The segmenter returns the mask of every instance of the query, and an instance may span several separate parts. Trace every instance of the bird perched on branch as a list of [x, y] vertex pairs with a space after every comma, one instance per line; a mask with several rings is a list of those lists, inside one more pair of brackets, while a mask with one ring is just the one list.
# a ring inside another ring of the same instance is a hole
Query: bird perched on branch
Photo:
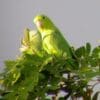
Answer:
[[33, 19], [35, 20], [33, 20], [36, 25], [38, 30], [40, 33], [42, 37], [42, 40], [43, 48], [48, 54], [52, 54], [58, 57], [63, 56], [61, 57], [66, 56], [67, 58], [71, 58], [72, 57], [72, 53], [71, 48], [69, 44], [65, 39], [60, 31], [54, 24], [51, 20], [51, 19], [44, 15], [38, 15]]

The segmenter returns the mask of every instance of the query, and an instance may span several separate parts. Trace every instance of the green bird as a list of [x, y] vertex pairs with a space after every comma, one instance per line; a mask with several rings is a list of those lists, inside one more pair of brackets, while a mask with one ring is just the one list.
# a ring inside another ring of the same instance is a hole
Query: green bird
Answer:
[[36, 25], [38, 30], [40, 33], [42, 37], [42, 41], [43, 49], [49, 54], [55, 55], [55, 56], [59, 57], [63, 56], [61, 57], [65, 56], [64, 57], [66, 56], [68, 58], [72, 58], [72, 53], [71, 48], [69, 44], [65, 39], [60, 31], [48, 17], [44, 15], [38, 15], [33, 19], [35, 20], [33, 20]]
[[24, 36], [21, 42], [22, 43], [22, 47], [20, 49], [21, 52], [25, 52], [29, 54], [34, 54], [41, 55], [42, 49], [42, 38], [39, 32], [35, 30], [31, 30], [27, 28], [24, 30]]

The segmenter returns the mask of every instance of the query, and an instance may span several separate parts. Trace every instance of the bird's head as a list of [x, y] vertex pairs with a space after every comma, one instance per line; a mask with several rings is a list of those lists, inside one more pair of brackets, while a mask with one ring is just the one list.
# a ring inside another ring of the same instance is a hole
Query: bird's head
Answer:
[[43, 30], [53, 29], [54, 28], [54, 24], [52, 22], [47, 16], [43, 15], [37, 15], [34, 19], [33, 21], [36, 25], [39, 31], [42, 32], [43, 32]]

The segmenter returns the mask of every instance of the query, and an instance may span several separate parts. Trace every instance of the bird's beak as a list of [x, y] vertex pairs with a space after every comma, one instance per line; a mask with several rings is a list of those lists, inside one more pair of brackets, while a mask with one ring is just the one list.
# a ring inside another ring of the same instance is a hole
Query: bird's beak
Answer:
[[43, 22], [38, 20], [36, 22], [36, 26], [40, 28], [43, 28]]
[[34, 22], [38, 28], [43, 28], [43, 23], [37, 16], [34, 20]]

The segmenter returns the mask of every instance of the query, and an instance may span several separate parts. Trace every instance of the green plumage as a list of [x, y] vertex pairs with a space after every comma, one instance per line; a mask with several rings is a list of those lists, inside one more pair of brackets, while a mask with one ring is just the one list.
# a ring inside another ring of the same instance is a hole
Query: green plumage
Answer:
[[48, 17], [44, 15], [39, 15], [35, 17], [34, 22], [36, 25], [42, 37], [43, 48], [48, 54], [52, 54], [56, 56], [65, 56], [69, 58], [73, 57], [72, 56], [71, 48], [70, 47], [68, 43], [65, 39], [62, 34], [58, 29]]

